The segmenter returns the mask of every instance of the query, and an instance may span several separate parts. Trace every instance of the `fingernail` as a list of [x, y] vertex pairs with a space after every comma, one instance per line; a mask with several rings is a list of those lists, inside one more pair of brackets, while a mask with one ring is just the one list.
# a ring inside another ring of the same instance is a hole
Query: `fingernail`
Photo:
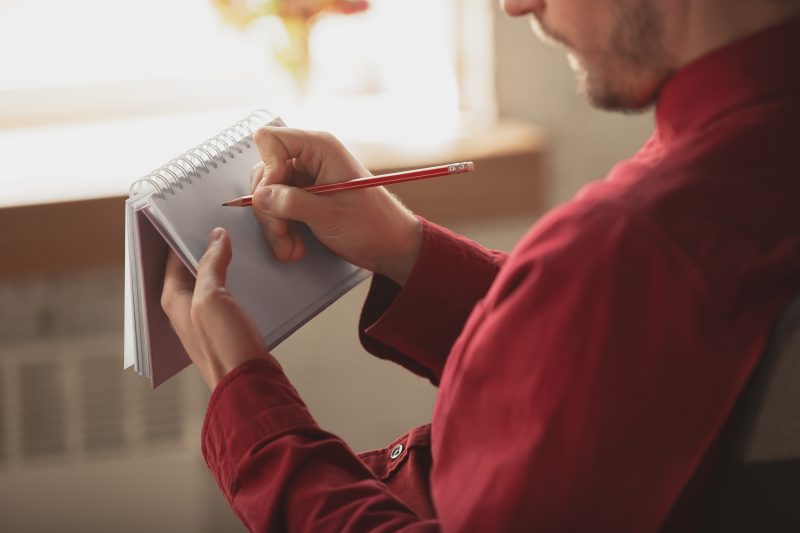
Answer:
[[269, 202], [272, 195], [272, 189], [270, 188], [257, 189], [254, 199], [255, 206], [260, 210], [269, 210]]
[[210, 235], [209, 244], [217, 241], [221, 239], [224, 233], [223, 229], [218, 227], [213, 230], [212, 231]]

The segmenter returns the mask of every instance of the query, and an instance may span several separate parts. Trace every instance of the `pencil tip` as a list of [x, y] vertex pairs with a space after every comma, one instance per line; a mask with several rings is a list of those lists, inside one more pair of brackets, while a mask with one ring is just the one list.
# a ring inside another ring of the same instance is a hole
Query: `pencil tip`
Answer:
[[230, 204], [227, 202], [223, 203], [220, 205], [224, 206], [228, 206]]

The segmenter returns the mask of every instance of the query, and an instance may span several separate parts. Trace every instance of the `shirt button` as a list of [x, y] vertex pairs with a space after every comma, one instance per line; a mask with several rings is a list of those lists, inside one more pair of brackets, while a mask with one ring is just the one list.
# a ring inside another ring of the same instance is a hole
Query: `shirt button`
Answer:
[[394, 460], [398, 458], [401, 454], [402, 453], [404, 448], [402, 444], [397, 444], [392, 450], [390, 453], [390, 458]]

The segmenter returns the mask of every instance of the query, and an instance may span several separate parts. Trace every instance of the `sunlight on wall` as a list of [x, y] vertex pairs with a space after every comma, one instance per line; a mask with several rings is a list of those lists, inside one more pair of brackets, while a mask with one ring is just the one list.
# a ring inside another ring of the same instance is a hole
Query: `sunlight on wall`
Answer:
[[[0, 50], [4, 50], [0, 78], [0, 94], [46, 88], [94, 86], [111, 83], [147, 83], [153, 94], [176, 99], [175, 91], [186, 91], [186, 81], [197, 80], [196, 92], [211, 91], [211, 85], [246, 83], [257, 89], [261, 105], [271, 107], [305, 125], [322, 128], [330, 124], [344, 125], [355, 131], [370, 125], [370, 135], [402, 139], [412, 132], [420, 135], [420, 122], [432, 125], [421, 132], [439, 136], [453, 129], [458, 114], [458, 91], [454, 65], [456, 54], [455, 1], [427, 2], [423, 0], [374, 0], [366, 13], [349, 16], [325, 15], [316, 22], [311, 38], [312, 71], [307, 91], [301, 92], [272, 56], [272, 44], [286, 37], [277, 19], [261, 19], [243, 33], [226, 26], [208, 0], [139, 0], [126, 2], [38, 0], [0, 0]], [[250, 103], [219, 101], [220, 107]], [[226, 92], [216, 89], [214, 98], [224, 99]], [[381, 123], [393, 125], [388, 129], [375, 126]]]

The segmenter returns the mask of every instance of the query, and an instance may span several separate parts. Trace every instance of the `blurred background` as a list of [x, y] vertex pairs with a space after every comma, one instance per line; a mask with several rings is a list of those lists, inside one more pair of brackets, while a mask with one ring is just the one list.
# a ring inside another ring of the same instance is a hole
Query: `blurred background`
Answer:
[[[122, 372], [123, 274], [123, 204], [131, 182], [258, 108], [268, 108], [293, 126], [332, 131], [375, 173], [462, 160], [475, 160], [477, 173], [399, 186], [394, 191], [418, 213], [493, 248], [508, 250], [543, 212], [568, 198], [585, 182], [602, 177], [614, 162], [633, 153], [652, 131], [652, 116], [616, 116], [591, 110], [577, 93], [564, 53], [537, 42], [526, 20], [507, 18], [494, 0], [373, 0], [365, 11], [348, 14], [326, 12], [335, 1], [260, 0], [0, 0], [0, 411], [0, 531], [242, 531], [203, 464], [198, 439], [209, 392], [191, 367], [155, 391], [131, 371]], [[368, 284], [364, 282], [274, 351], [320, 424], [343, 437], [356, 452], [381, 448], [411, 427], [429, 422], [436, 391], [429, 383], [365, 353], [357, 341], [356, 321]]]

